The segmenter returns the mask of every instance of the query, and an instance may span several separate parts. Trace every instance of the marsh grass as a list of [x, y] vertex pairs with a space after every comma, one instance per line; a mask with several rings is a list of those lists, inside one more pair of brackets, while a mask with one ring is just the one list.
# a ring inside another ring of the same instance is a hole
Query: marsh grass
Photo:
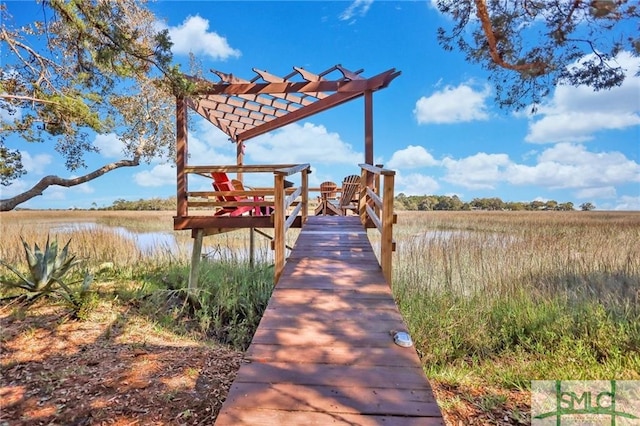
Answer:
[[[640, 213], [574, 212], [401, 212], [398, 225], [394, 229], [397, 251], [394, 257], [393, 291], [430, 380], [457, 391], [450, 400], [439, 399], [441, 407], [457, 411], [468, 401], [486, 412], [511, 404], [509, 399], [490, 397], [492, 391], [527, 393], [532, 379], [640, 379]], [[104, 228], [81, 228], [57, 237], [63, 245], [71, 237], [70, 251], [86, 261], [80, 271], [93, 273], [95, 282], [95, 306], [106, 300], [136, 308], [158, 328], [185, 334], [195, 333], [246, 349], [269, 299], [273, 285], [267, 241], [257, 237], [260, 263], [254, 268], [247, 267], [248, 232], [241, 231], [207, 238], [203, 253], [209, 261], [202, 262], [196, 308], [185, 303], [184, 291], [189, 270], [191, 237], [188, 232], [176, 232], [176, 247], [161, 246], [143, 253], [132, 239]], [[0, 214], [0, 258], [17, 266], [25, 261], [20, 236], [30, 243], [44, 243], [55, 224], [93, 222], [134, 230], [172, 232], [171, 212], [13, 212]], [[511, 419], [526, 418], [526, 407], [510, 405]], [[0, 269], [0, 280], [8, 278], [7, 271]], [[296, 236], [293, 232], [287, 240], [292, 246]]]
[[398, 252], [395, 258], [394, 292], [429, 376], [448, 383], [482, 383], [512, 389], [528, 389], [531, 380], [552, 379], [640, 379], [640, 213], [599, 213], [427, 212], [401, 214], [396, 234]]
[[265, 265], [250, 268], [246, 262], [223, 261], [209, 262], [205, 261], [201, 264], [198, 289], [192, 293], [195, 303], [189, 303], [186, 290], [189, 264], [176, 264], [142, 272], [133, 278], [135, 282], [147, 283], [144, 287], [130, 288], [124, 292], [119, 289], [118, 294], [125, 300], [143, 301], [141, 310], [151, 318], [161, 327], [169, 329], [179, 334], [199, 333], [222, 343], [228, 344], [237, 349], [243, 350], [247, 348], [258, 325], [273, 290], [273, 269]]
[[[91, 272], [95, 281], [95, 294], [90, 297], [86, 309], [96, 306], [99, 298], [109, 298], [124, 304], [132, 303], [159, 326], [181, 333], [197, 332], [240, 349], [247, 347], [269, 299], [273, 285], [273, 270], [268, 262], [270, 254], [266, 240], [256, 239], [257, 259], [266, 260], [252, 268], [247, 264], [248, 232], [236, 232], [207, 237], [203, 252], [205, 258], [200, 269], [199, 288], [195, 296], [198, 302], [195, 307], [185, 303], [186, 280], [189, 270], [191, 237], [189, 232], [175, 232], [177, 245], [169, 246], [160, 244], [149, 250], [141, 250], [136, 241], [118, 231], [122, 227], [135, 232], [172, 232], [171, 212], [29, 212], [13, 212], [0, 216], [0, 229], [3, 236], [0, 248], [0, 258], [19, 268], [26, 268], [21, 237], [30, 242], [44, 245], [48, 235], [65, 243], [70, 240], [69, 251], [83, 261], [76, 280], [80, 278], [80, 273]], [[0, 280], [12, 280], [10, 271], [3, 269], [0, 273]], [[76, 226], [83, 223], [100, 224], [105, 226]], [[68, 224], [64, 231], [59, 231], [60, 224]], [[83, 311], [82, 316], [87, 317], [89, 313]]]

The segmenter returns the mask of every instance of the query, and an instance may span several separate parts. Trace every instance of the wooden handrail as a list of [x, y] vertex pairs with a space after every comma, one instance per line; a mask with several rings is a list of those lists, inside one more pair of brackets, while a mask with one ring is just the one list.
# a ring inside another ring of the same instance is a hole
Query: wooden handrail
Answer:
[[382, 232], [382, 223], [378, 217], [375, 210], [369, 205], [366, 205], [366, 209], [370, 219], [379, 231]]
[[360, 164], [362, 171], [362, 182], [379, 182], [379, 177], [383, 176], [383, 189], [382, 196], [376, 192], [379, 183], [376, 183], [374, 188], [368, 186], [362, 189], [360, 199], [359, 211], [361, 220], [363, 224], [370, 222], [377, 228], [381, 235], [380, 250], [380, 264], [383, 270], [383, 274], [389, 285], [392, 285], [392, 254], [395, 248], [395, 244], [393, 240], [393, 224], [396, 223], [396, 216], [393, 211], [394, 187], [395, 171], [383, 168], [382, 166], [375, 166], [368, 164]]
[[386, 169], [382, 168], [384, 167], [376, 166], [364, 163], [362, 163], [358, 165], [360, 168], [365, 170], [374, 174], [389, 175], [395, 175], [396, 172], [394, 170]]
[[[274, 256], [275, 260], [274, 269], [275, 279], [276, 285], [281, 274], [285, 264], [286, 234], [300, 213], [302, 217], [302, 224], [306, 223], [308, 208], [308, 174], [310, 170], [310, 164], [301, 164], [282, 168], [273, 171], [274, 175], [274, 211], [273, 215], [274, 229], [274, 238], [272, 242], [272, 247], [275, 251]], [[285, 177], [297, 173], [301, 173], [301, 186], [288, 193], [284, 187]], [[296, 205], [289, 215], [287, 213], [290, 207], [295, 204], [299, 196], [303, 200]]]
[[285, 166], [278, 168], [274, 171], [275, 174], [279, 174], [284, 176], [288, 176], [297, 173], [299, 173], [310, 168], [310, 164], [308, 163], [304, 163], [304, 164]]
[[203, 197], [226, 196], [244, 196], [248, 197], [257, 196], [274, 196], [274, 189], [253, 189], [251, 190], [246, 190], [242, 191], [238, 190], [230, 191], [191, 191], [186, 194], [190, 197]]
[[189, 201], [188, 203], [189, 207], [233, 207], [246, 206], [248, 205], [254, 207], [272, 207], [275, 203], [272, 201], [255, 201], [251, 200], [245, 201], [228, 201], [206, 200], [200, 201]]
[[286, 169], [291, 167], [298, 166], [295, 164], [277, 164], [273, 165], [211, 165], [189, 166], [184, 166], [184, 173], [199, 173], [222, 172], [240, 173], [247, 172], [273, 172], [276, 170]]
[[381, 209], [383, 206], [383, 202], [381, 198], [370, 188], [366, 187], [367, 194], [373, 203], [375, 204], [377, 208]]
[[[184, 218], [189, 216], [189, 207], [233, 207], [251, 205], [258, 207], [267, 207], [275, 205], [273, 201], [256, 201], [255, 197], [275, 197], [275, 188], [263, 188], [265, 187], [233, 191], [185, 191], [188, 186], [188, 176], [195, 174], [210, 178], [212, 172], [239, 173], [276, 173], [287, 176], [310, 168], [309, 164], [273, 164], [269, 165], [199, 165], [195, 166], [185, 165], [182, 169], [185, 182], [183, 190], [179, 191], [180, 198], [178, 204], [178, 213], [176, 217]], [[246, 197], [250, 199], [236, 202], [207, 199], [216, 197]], [[284, 188], [285, 194], [289, 195], [295, 192], [295, 188]]]

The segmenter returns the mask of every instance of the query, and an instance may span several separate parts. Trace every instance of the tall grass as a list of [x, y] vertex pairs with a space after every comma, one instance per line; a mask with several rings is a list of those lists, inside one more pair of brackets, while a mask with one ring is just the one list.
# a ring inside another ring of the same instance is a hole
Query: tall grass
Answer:
[[[166, 246], [161, 244], [144, 251], [132, 236], [118, 231], [120, 227], [135, 232], [172, 232], [171, 212], [12, 212], [0, 215], [0, 231], [2, 235], [0, 259], [19, 268], [26, 268], [22, 238], [31, 244], [36, 243], [43, 246], [49, 236], [63, 243], [70, 240], [69, 252], [84, 260], [78, 273], [90, 272], [95, 275], [94, 287], [102, 293], [108, 288], [108, 296], [123, 303], [133, 303], [161, 326], [180, 332], [191, 332], [195, 330], [221, 342], [243, 349], [247, 347], [270, 297], [273, 286], [273, 271], [268, 262], [271, 254], [265, 239], [256, 239], [256, 258], [264, 261], [253, 268], [248, 267], [248, 232], [241, 231], [207, 237], [203, 250], [204, 260], [201, 264], [198, 290], [193, 304], [186, 303], [185, 291], [191, 258], [190, 252], [192, 240], [189, 232], [175, 232], [176, 245]], [[0, 282], [14, 279], [9, 270], [0, 270]], [[105, 226], [82, 226], [99, 224]]]
[[[394, 292], [429, 376], [439, 381], [459, 383], [486, 383], [510, 389], [526, 389], [532, 379], [640, 379], [640, 213], [564, 212], [402, 212], [394, 231], [398, 249], [394, 261]], [[158, 247], [150, 252], [140, 250], [136, 242], [108, 228], [80, 228], [57, 235], [61, 242], [71, 239], [70, 251], [86, 261], [85, 268], [96, 274], [96, 286], [108, 285], [119, 300], [138, 300], [163, 327], [178, 327], [187, 323], [217, 339], [241, 348], [246, 347], [271, 294], [273, 283], [266, 242], [258, 237], [260, 257], [268, 261], [254, 269], [247, 267], [248, 232], [242, 231], [208, 238], [203, 252], [216, 262], [205, 262], [200, 271], [199, 307], [191, 312], [177, 296], [186, 285], [189, 267], [190, 233], [177, 232], [178, 247]], [[20, 236], [30, 243], [43, 243], [59, 223], [97, 222], [134, 230], [172, 231], [171, 212], [13, 212], [0, 214], [0, 258], [17, 266], [25, 262]], [[7, 271], [0, 271], [0, 280], [9, 277]]]
[[396, 233], [398, 252], [395, 258], [394, 292], [404, 316], [407, 321], [426, 369], [431, 376], [444, 381], [485, 383], [511, 388], [527, 388], [531, 379], [640, 379], [640, 213], [478, 212], [423, 212], [401, 214]]

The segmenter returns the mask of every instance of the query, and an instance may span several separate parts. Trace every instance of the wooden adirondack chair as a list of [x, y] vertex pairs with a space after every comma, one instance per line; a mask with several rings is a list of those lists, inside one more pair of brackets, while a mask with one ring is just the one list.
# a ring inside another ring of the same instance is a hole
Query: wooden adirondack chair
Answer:
[[[228, 215], [232, 217], [241, 216], [248, 213], [258, 216], [262, 215], [260, 207], [253, 205], [239, 205], [232, 207], [223, 207], [214, 214], [214, 216], [221, 216]], [[212, 172], [211, 175], [214, 181], [212, 184], [214, 189], [217, 191], [240, 191], [244, 189], [243, 187], [236, 187], [232, 181], [225, 172]], [[262, 197], [254, 197], [252, 201], [248, 196], [226, 196], [217, 196], [219, 201], [247, 203], [254, 201], [259, 201], [263, 199]]]
[[330, 181], [326, 181], [320, 184], [320, 190], [321, 194], [320, 199], [320, 204], [316, 207], [315, 211], [315, 215], [323, 214], [322, 215], [332, 214], [332, 210], [330, 213], [328, 205], [333, 201], [337, 199], [337, 187], [336, 183]]
[[359, 193], [361, 177], [357, 175], [350, 175], [345, 177], [342, 183], [342, 190], [340, 199], [337, 207], [340, 209], [340, 215], [346, 216], [348, 211], [356, 212], [358, 208], [359, 197]]
[[345, 177], [342, 183], [341, 194], [340, 198], [336, 200], [327, 200], [325, 205], [326, 209], [324, 214], [346, 216], [349, 211], [356, 212], [358, 208], [360, 181], [360, 176], [356, 175], [350, 175]]

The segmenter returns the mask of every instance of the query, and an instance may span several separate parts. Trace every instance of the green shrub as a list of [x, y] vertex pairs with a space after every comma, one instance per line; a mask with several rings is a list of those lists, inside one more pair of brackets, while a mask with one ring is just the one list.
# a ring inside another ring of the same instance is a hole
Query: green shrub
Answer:
[[0, 285], [8, 289], [16, 289], [25, 291], [21, 295], [23, 303], [28, 306], [44, 296], [58, 295], [69, 304], [75, 314], [82, 308], [92, 282], [92, 275], [85, 274], [81, 285], [77, 288], [64, 282], [63, 279], [73, 267], [78, 265], [81, 261], [76, 259], [75, 255], [69, 254], [70, 239], [59, 252], [57, 240], [50, 241], [48, 237], [43, 251], [36, 242], [32, 248], [21, 238], [25, 253], [28, 273], [24, 274], [17, 268], [0, 259], [1, 264], [13, 272], [18, 278], [17, 282], [5, 281], [1, 282]]

